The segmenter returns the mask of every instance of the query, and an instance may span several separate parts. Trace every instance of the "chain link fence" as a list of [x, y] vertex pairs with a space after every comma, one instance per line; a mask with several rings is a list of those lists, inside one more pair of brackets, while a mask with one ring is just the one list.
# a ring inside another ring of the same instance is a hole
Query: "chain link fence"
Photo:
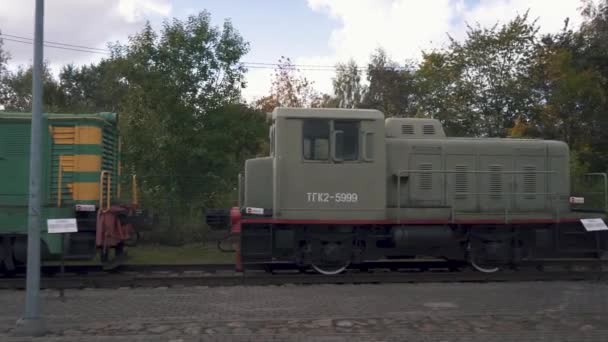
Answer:
[[140, 208], [146, 211], [149, 218], [149, 224], [140, 233], [139, 242], [176, 246], [195, 243], [202, 244], [214, 244], [226, 236], [226, 232], [210, 230], [205, 223], [204, 213], [207, 208], [226, 208], [236, 205], [238, 198], [236, 186], [209, 175], [160, 175], [153, 174], [149, 175], [121, 177], [120, 201], [124, 203], [131, 203], [135, 200]]

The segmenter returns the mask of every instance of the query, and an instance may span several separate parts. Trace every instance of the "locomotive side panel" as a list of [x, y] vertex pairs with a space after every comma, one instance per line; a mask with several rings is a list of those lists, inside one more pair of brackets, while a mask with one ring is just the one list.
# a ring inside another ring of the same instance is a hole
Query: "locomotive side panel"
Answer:
[[273, 190], [273, 186], [272, 182], [273, 178], [273, 157], [266, 157], [264, 158], [258, 158], [247, 160], [245, 164], [244, 195], [244, 206], [268, 209], [272, 209], [273, 205], [272, 200]]
[[446, 138], [440, 135], [426, 137], [424, 133], [412, 134], [412, 130], [404, 129], [398, 131], [394, 126], [413, 126], [416, 133], [416, 125], [425, 124], [430, 120], [406, 119], [391, 119], [386, 121], [389, 136], [386, 141], [387, 147], [387, 203], [389, 210], [399, 208], [397, 216], [405, 219], [413, 215], [418, 219], [425, 215], [430, 219], [437, 218], [437, 212], [429, 208], [449, 208], [451, 217], [460, 212], [486, 218], [503, 218], [511, 214], [532, 215], [537, 213], [549, 216], [564, 214], [569, 210], [568, 200], [569, 184], [568, 147], [562, 142], [520, 139], [484, 139]]
[[448, 196], [448, 205], [458, 211], [467, 212], [475, 212], [480, 210], [480, 203], [477, 195], [473, 194], [477, 184], [478, 178], [475, 174], [469, 172], [476, 169], [476, 155], [472, 153], [471, 148], [456, 148], [450, 147], [451, 153], [446, 156], [446, 166], [447, 170], [454, 170], [454, 173], [446, 174], [447, 180], [447, 193], [451, 196]]
[[547, 169], [557, 171], [557, 172], [546, 175], [548, 181], [544, 190], [556, 194], [555, 199], [551, 203], [552, 208], [557, 214], [571, 212], [569, 200], [571, 176], [570, 178], [570, 154], [568, 145], [566, 143], [558, 141], [545, 141], [548, 147], [547, 152]]

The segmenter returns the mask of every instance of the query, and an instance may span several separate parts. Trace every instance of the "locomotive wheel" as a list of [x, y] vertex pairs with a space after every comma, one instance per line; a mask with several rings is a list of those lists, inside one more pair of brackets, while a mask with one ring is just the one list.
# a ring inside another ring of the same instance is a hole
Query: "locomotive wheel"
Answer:
[[472, 267], [476, 270], [483, 273], [494, 273], [500, 270], [500, 268], [496, 266], [484, 265], [483, 262], [484, 260], [477, 257], [470, 241], [467, 246], [467, 260]]
[[350, 264], [350, 262], [346, 262], [338, 265], [332, 265], [324, 264], [320, 265], [312, 264], [312, 268], [319, 273], [323, 274], [324, 275], [335, 275], [341, 273], [347, 269]]
[[480, 272], [485, 273], [494, 273], [500, 270], [500, 268], [498, 267], [490, 267], [482, 265], [477, 264], [474, 260], [473, 258], [470, 258], [469, 262], [474, 269]]
[[319, 259], [315, 260], [311, 265], [314, 270], [324, 275], [335, 275], [341, 273], [347, 269], [350, 264], [350, 249], [345, 246], [342, 243], [334, 241], [324, 241], [320, 251]]

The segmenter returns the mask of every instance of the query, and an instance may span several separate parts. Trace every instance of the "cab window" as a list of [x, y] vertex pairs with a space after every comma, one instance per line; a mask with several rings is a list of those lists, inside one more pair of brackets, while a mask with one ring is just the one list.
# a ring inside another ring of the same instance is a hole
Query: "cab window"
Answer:
[[303, 124], [303, 155], [305, 160], [318, 160], [325, 161], [329, 159], [329, 147], [330, 125], [328, 120], [306, 120]]
[[352, 121], [339, 121], [334, 121], [335, 143], [336, 144], [335, 151], [335, 158], [339, 160], [348, 161], [354, 161], [359, 159], [359, 123]]

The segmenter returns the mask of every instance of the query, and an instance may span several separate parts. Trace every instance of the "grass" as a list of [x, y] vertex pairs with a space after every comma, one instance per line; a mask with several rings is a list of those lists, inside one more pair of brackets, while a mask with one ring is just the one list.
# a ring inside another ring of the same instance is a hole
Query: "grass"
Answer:
[[[227, 253], [219, 251], [215, 243], [201, 244], [203, 243], [194, 243], [181, 246], [170, 246], [155, 244], [139, 244], [133, 247], [127, 247], [128, 256], [126, 262], [128, 264], [200, 264], [204, 263], [213, 264], [232, 264], [236, 261], [234, 253]], [[100, 265], [99, 254], [93, 260], [66, 260], [65, 265]], [[43, 260], [43, 265], [49, 266], [60, 265], [60, 260]]]
[[189, 244], [182, 246], [171, 246], [147, 244], [141, 244], [128, 249], [128, 264], [185, 264], [208, 263], [234, 263], [235, 258], [234, 253], [225, 253], [220, 251], [215, 244]]

